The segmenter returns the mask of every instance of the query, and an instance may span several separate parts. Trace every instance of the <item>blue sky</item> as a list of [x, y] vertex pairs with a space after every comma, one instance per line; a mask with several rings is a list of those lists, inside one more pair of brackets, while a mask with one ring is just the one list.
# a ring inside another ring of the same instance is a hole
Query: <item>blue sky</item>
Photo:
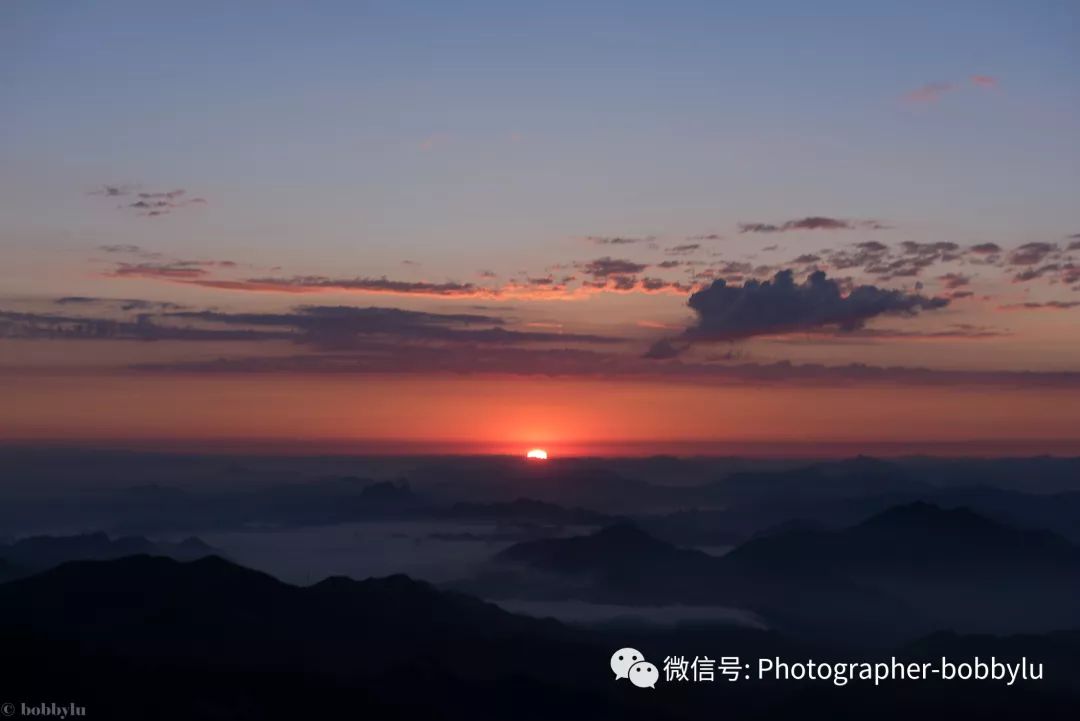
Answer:
[[[756, 217], [827, 213], [882, 217], [998, 241], [1023, 233], [1058, 233], [1076, 220], [1072, 207], [1078, 182], [1077, 9], [1072, 3], [814, 3], [785, 2], [723, 3], [187, 3], [183, 4], [16, 2], [3, 7], [3, 196], [16, 227], [43, 223], [18, 217], [28, 208], [71, 222], [82, 212], [78, 191], [105, 182], [184, 186], [229, 202], [218, 210], [216, 247], [268, 245], [287, 259], [295, 253], [295, 230], [303, 228], [306, 256], [332, 258], [361, 242], [378, 257], [398, 251], [441, 255], [446, 245], [535, 262], [557, 238], [594, 233], [696, 233]], [[903, 101], [904, 94], [934, 82], [956, 83], [960, 88], [917, 108]], [[999, 79], [997, 92], [981, 92], [967, 80], [978, 73]]]
[[[1077, 322], [1080, 302], [1080, 6], [1073, 2], [383, 2], [78, 3], [45, 1], [0, 4], [0, 372], [26, 393], [62, 399], [64, 390], [22, 385], [22, 374], [135, 373], [139, 382], [109, 376], [124, 389], [154, 387], [141, 373], [283, 373], [337, 382], [349, 373], [474, 373], [658, 380], [646, 390], [656, 402], [675, 402], [674, 383], [765, 385], [781, 381], [811, 388], [804, 406], [812, 419], [819, 386], [855, 384], [871, 381], [919, 386], [928, 406], [909, 405], [913, 424], [924, 411], [959, 420], [950, 433], [982, 433], [989, 387], [1080, 388]], [[977, 385], [973, 400], [941, 401], [937, 384]], [[1055, 398], [1031, 395], [1032, 418], [1051, 419]], [[168, 404], [140, 390], [137, 405], [151, 415]], [[27, 399], [19, 407], [49, 416], [53, 401]], [[403, 378], [419, 399], [427, 391]]]

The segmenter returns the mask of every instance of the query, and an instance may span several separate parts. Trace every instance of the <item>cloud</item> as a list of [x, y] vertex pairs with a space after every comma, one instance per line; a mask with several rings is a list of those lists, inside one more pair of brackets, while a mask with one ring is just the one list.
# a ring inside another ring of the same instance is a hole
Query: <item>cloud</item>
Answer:
[[586, 236], [585, 241], [598, 245], [626, 245], [653, 242], [656, 238], [652, 236], [636, 237], [616, 236]]
[[689, 236], [685, 239], [692, 242], [709, 241], [714, 241], [723, 240], [725, 236], [715, 233], [709, 233]]
[[214, 276], [210, 271], [239, 266], [231, 261], [193, 261], [177, 260], [155, 263], [120, 263], [106, 276], [114, 278], [144, 278], [225, 291], [276, 293], [299, 295], [331, 292], [467, 299], [517, 299], [542, 301], [582, 299], [601, 292], [683, 293], [691, 291], [691, 285], [651, 278], [640, 279], [637, 274], [650, 266], [632, 261], [606, 257], [575, 265], [589, 277], [583, 280], [574, 275], [557, 278], [552, 275], [512, 279], [502, 284], [482, 285], [470, 282], [411, 280], [399, 280], [386, 277], [369, 277], [339, 278], [317, 275], [278, 277], [233, 278]]
[[869, 285], [858, 286], [846, 295], [842, 294], [840, 284], [820, 271], [812, 273], [803, 284], [796, 284], [791, 270], [777, 272], [771, 281], [748, 280], [741, 286], [729, 286], [722, 280], [713, 281], [712, 285], [691, 295], [687, 305], [698, 315], [696, 326], [687, 329], [685, 336], [695, 340], [729, 340], [769, 334], [780, 334], [833, 325], [843, 330], [859, 329], [870, 319], [883, 315], [913, 315], [922, 310], [932, 310], [946, 306], [949, 301], [943, 298], [929, 298], [896, 290], [887, 290]]
[[[907, 93], [903, 97], [906, 102], [916, 104], [928, 104], [935, 103], [944, 95], [961, 89], [961, 85], [953, 82], [932, 82]], [[983, 74], [977, 74], [969, 77], [970, 86], [983, 89], [994, 90], [1000, 86], [997, 77]]]
[[603, 257], [589, 262], [579, 267], [594, 278], [607, 278], [611, 276], [631, 275], [639, 273], [648, 268], [648, 264], [641, 264], [628, 260]]
[[1013, 276], [1013, 282], [1026, 282], [1048, 276], [1055, 276], [1064, 271], [1069, 271], [1076, 270], [1072, 264], [1051, 263], [1038, 267], [1028, 267]]
[[935, 103], [943, 94], [957, 90], [957, 85], [947, 82], [933, 82], [922, 86], [905, 94], [904, 99], [910, 103]]
[[133, 192], [129, 186], [117, 185], [105, 185], [100, 189], [89, 194], [111, 198], [132, 196], [136, 199], [125, 205], [117, 206], [122, 210], [134, 211], [138, 215], [148, 217], [155, 217], [165, 215], [177, 209], [206, 204], [207, 200], [202, 197], [190, 197], [186, 189], [176, 189], [164, 191], [147, 191]]
[[1000, 310], [1012, 311], [1015, 310], [1065, 310], [1080, 307], [1080, 301], [1050, 301], [1046, 302], [1030, 302], [1002, 305], [997, 307]]
[[418, 148], [424, 152], [429, 152], [439, 147], [446, 145], [450, 140], [450, 136], [448, 133], [438, 132], [427, 136], [418, 143]]
[[171, 279], [175, 280], [182, 279], [188, 280], [201, 278], [209, 274], [209, 269], [220, 268], [230, 269], [238, 266], [236, 262], [228, 260], [175, 260], [166, 262], [120, 263], [108, 275], [109, 277], [126, 278], [134, 277]]
[[810, 216], [786, 221], [782, 223], [739, 223], [739, 233], [772, 233], [805, 230], [849, 230], [858, 228], [871, 229], [883, 229], [887, 227], [877, 221], [871, 220], [847, 220], [823, 216]]
[[903, 341], [982, 340], [1009, 337], [1014, 333], [994, 328], [969, 324], [954, 324], [946, 329], [927, 331], [890, 328], [861, 328], [849, 331], [828, 328], [808, 329], [798, 334], [772, 338], [771, 342], [789, 344], [833, 344], [837, 342], [852, 343], [878, 343], [884, 341]]
[[267, 277], [238, 280], [218, 280], [206, 279], [192, 280], [191, 284], [217, 289], [260, 292], [311, 293], [332, 291], [359, 292], [365, 293], [449, 297], [490, 297], [492, 293], [472, 283], [446, 282], [439, 283], [423, 281], [401, 281], [380, 277], [332, 278], [324, 276], [295, 276], [286, 278]]
[[179, 279], [195, 279], [205, 276], [208, 272], [206, 268], [194, 263], [180, 261], [167, 263], [120, 263], [111, 273], [111, 277], [133, 277]]
[[657, 360], [664, 360], [676, 358], [686, 349], [682, 347], [678, 347], [669, 339], [662, 339], [657, 341], [641, 356], [646, 359]]
[[[853, 363], [844, 365], [796, 364], [785, 361], [773, 363], [688, 362], [672, 358], [657, 364], [658, 359], [589, 349], [523, 347], [494, 344], [475, 346], [460, 345], [442, 346], [404, 344], [376, 339], [359, 351], [300, 355], [222, 358], [212, 361], [137, 364], [129, 369], [149, 373], [280, 374], [354, 375], [396, 373], [512, 374], [518, 376], [624, 378], [691, 379], [714, 385], [804, 387], [859, 387], [879, 385], [905, 385], [939, 387], [1023, 388], [1036, 387], [1080, 389], [1080, 373], [1069, 371], [999, 371], [945, 370], [911, 367], [884, 367]], [[720, 360], [738, 357], [727, 353]]]
[[589, 334], [507, 330], [503, 318], [479, 314], [441, 314], [383, 307], [321, 306], [300, 306], [287, 313], [225, 313], [213, 311], [180, 312], [167, 314], [166, 318], [198, 321], [215, 325], [292, 328], [298, 334], [293, 338], [297, 343], [308, 344], [324, 349], [348, 349], [364, 343], [370, 336], [387, 337], [417, 342], [498, 343], [566, 343], [605, 344], [622, 342], [619, 338]]
[[144, 251], [140, 246], [131, 244], [110, 244], [98, 246], [98, 249], [106, 253], [129, 254], [142, 254]]
[[112, 197], [119, 197], [129, 195], [131, 191], [131, 187], [122, 184], [118, 185], [103, 184], [100, 188], [89, 192], [88, 195]]
[[670, 247], [665, 250], [666, 254], [677, 255], [689, 254], [695, 252], [701, 248], [701, 243], [690, 243], [688, 244], [683, 244]]
[[1058, 245], [1045, 242], [1030, 242], [1020, 246], [1011, 252], [1008, 257], [1009, 264], [1014, 265], [1033, 265], [1039, 263], [1048, 256], [1058, 250]]
[[971, 280], [971, 277], [958, 273], [947, 273], [937, 278], [942, 281], [946, 289], [953, 290], [969, 285]]
[[0, 310], [0, 338], [17, 339], [32, 339], [158, 341], [211, 341], [220, 342], [245, 341], [281, 340], [290, 338], [292, 334], [286, 331], [272, 331], [245, 329], [214, 329], [173, 326], [160, 324], [147, 315], [140, 315], [136, 320], [86, 317], [36, 313], [23, 313]]
[[635, 287], [646, 293], [655, 293], [669, 291], [682, 293], [689, 292], [693, 286], [676, 282], [666, 281], [661, 279], [645, 277], [641, 279]]
[[[145, 307], [159, 312], [142, 312], [134, 319], [0, 311], [0, 337], [15, 339], [225, 341], [287, 341], [323, 350], [347, 350], [364, 348], [374, 339], [400, 344], [413, 343], [458, 344], [470, 346], [496, 344], [614, 344], [624, 342], [620, 338], [590, 334], [506, 329], [503, 318], [481, 314], [443, 314], [377, 307], [360, 308], [348, 306], [302, 306], [281, 313], [231, 313], [209, 310], [171, 310], [174, 304], [136, 301], [119, 309], [127, 310]], [[99, 305], [104, 299], [70, 297], [56, 301], [63, 305]]]
[[176, 303], [164, 301], [155, 301], [140, 299], [111, 298], [78, 296], [66, 296], [54, 299], [53, 304], [64, 306], [95, 306], [114, 307], [123, 311], [159, 311], [184, 309], [183, 305]]
[[[940, 263], [962, 262], [983, 265], [1000, 265], [1002, 248], [993, 242], [964, 247], [949, 241], [925, 242], [907, 241], [892, 246], [876, 241], [864, 241], [849, 246], [833, 249], [824, 249], [815, 254], [821, 257], [823, 265], [834, 270], [858, 269], [881, 280], [917, 277], [926, 269]], [[1028, 251], [1020, 251], [1020, 257]]]

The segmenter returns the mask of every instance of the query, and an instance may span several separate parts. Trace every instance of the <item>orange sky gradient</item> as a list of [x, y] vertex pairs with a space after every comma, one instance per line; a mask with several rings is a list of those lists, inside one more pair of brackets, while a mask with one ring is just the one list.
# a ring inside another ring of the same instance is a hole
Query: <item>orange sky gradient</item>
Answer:
[[695, 453], [730, 452], [733, 444], [748, 443], [763, 454], [794, 444], [829, 444], [870, 451], [897, 444], [908, 447], [961, 444], [978, 438], [985, 453], [1000, 442], [1019, 452], [1059, 451], [1080, 447], [1080, 391], [1056, 389], [1003, 389], [873, 386], [850, 387], [716, 386], [670, 382], [567, 380], [529, 378], [254, 376], [37, 376], [33, 383], [0, 377], [0, 436], [7, 441], [95, 441], [134, 444], [162, 441], [211, 447], [221, 443], [271, 441], [285, 446], [332, 441], [346, 453], [355, 439], [357, 452], [399, 452], [413, 445], [443, 452], [510, 453], [538, 445], [554, 455], [666, 452], [682, 443]]

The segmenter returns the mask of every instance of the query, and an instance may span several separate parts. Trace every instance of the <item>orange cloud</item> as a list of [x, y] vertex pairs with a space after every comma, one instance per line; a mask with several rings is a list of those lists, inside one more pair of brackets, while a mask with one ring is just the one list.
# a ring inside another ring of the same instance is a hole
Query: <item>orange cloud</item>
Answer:
[[929, 83], [908, 93], [904, 97], [905, 100], [912, 103], [932, 103], [937, 101], [943, 94], [953, 91], [956, 87], [953, 83], [943, 82]]

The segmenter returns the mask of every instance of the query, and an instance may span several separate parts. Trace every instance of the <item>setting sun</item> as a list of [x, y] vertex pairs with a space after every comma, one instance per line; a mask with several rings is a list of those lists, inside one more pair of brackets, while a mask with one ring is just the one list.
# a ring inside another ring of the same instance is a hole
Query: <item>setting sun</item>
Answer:
[[527, 452], [526, 456], [528, 459], [547, 460], [548, 458], [548, 454], [546, 450], [542, 449], [532, 449]]

